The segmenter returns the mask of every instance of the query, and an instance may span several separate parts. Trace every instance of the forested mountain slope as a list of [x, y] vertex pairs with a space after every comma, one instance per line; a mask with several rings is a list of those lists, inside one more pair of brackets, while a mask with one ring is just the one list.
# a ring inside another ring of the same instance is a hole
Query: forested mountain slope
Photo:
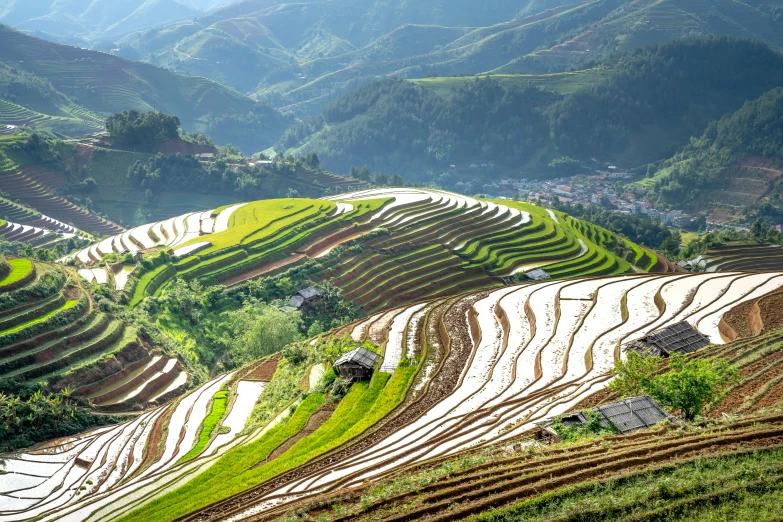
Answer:
[[746, 102], [739, 110], [711, 123], [698, 139], [694, 139], [684, 149], [662, 164], [653, 176], [636, 185], [639, 190], [646, 191], [650, 199], [659, 201], [664, 204], [687, 205], [697, 210], [723, 205], [736, 207], [756, 205], [763, 198], [771, 198], [776, 204], [780, 197], [779, 181], [783, 167], [783, 88], [774, 88], [756, 99]]
[[390, 75], [407, 78], [487, 73], [540, 73], [562, 71], [621, 52], [689, 36], [726, 35], [755, 38], [775, 48], [783, 48], [783, 34], [780, 29], [781, 0], [754, 0], [746, 3], [729, 0], [659, 0], [653, 1], [595, 0], [570, 3], [560, 0], [465, 2], [461, 0], [390, 3], [368, 0], [347, 0], [294, 3], [247, 0], [203, 16], [126, 38], [122, 42], [146, 60], [178, 71], [202, 74], [245, 92], [249, 92], [300, 115], [311, 115], [336, 96], [373, 79]]
[[436, 167], [447, 168], [449, 164], [489, 163], [512, 168], [527, 166], [537, 176], [552, 158], [567, 156], [587, 161], [592, 157], [633, 167], [668, 157], [695, 135], [701, 135], [709, 123], [741, 108], [742, 104], [783, 83], [783, 56], [759, 42], [720, 37], [701, 39], [687, 39], [655, 46], [617, 57], [586, 71], [548, 76], [499, 76], [474, 80], [428, 79], [413, 83], [399, 80], [383, 80], [358, 89], [328, 104], [320, 118], [292, 126], [281, 141], [280, 148], [316, 153], [328, 167], [341, 170], [361, 163], [412, 174]]
[[235, 91], [203, 77], [178, 75], [151, 65], [129, 61], [104, 53], [56, 44], [23, 34], [6, 26], [0, 26], [0, 103], [0, 125], [35, 125], [70, 134], [102, 128], [102, 119], [109, 114], [135, 108], [142, 111], [157, 110], [179, 115], [185, 129], [208, 133], [218, 144], [232, 143], [251, 153], [264, 149], [274, 141], [290, 120], [271, 108], [256, 102]]

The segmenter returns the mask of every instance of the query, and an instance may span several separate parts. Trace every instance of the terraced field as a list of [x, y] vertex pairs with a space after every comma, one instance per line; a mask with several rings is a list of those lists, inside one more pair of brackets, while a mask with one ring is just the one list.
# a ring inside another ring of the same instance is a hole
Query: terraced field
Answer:
[[[369, 421], [338, 445], [317, 446], [335, 427], [335, 423], [306, 428], [321, 396], [313, 392], [294, 409], [286, 406], [273, 423], [277, 428], [259, 428], [246, 435], [242, 446], [231, 443], [214, 453], [208, 449], [193, 460], [173, 465], [200, 441], [199, 428], [212, 410], [210, 401], [227, 382], [243, 383], [234, 373], [215, 378], [175, 405], [148, 412], [132, 422], [87, 434], [43, 455], [25, 454], [18, 461], [41, 461], [41, 475], [26, 487], [32, 493], [4, 490], [13, 508], [0, 514], [2, 521], [37, 516], [53, 520], [102, 520], [127, 516], [124, 520], [256, 520], [280, 516], [297, 502], [314, 502], [326, 494], [334, 504], [335, 492], [387, 478], [407, 467], [459, 457], [466, 451], [487, 451], [499, 444], [514, 446], [527, 438], [535, 422], [575, 407], [605, 387], [622, 343], [641, 337], [649, 331], [684, 320], [721, 345], [721, 322], [730, 310], [772, 295], [783, 287], [783, 274], [704, 273], [696, 274], [579, 278], [512, 286], [441, 298], [392, 309], [333, 332], [334, 337], [348, 334], [355, 340], [367, 339], [384, 346], [384, 361], [369, 386], [356, 388], [360, 396], [376, 387], [391, 395], [390, 382], [407, 382], [403, 403], [383, 418], [372, 417], [373, 408], [362, 414]], [[616, 439], [616, 444], [598, 446], [595, 452], [576, 446], [574, 456], [556, 452], [536, 458], [526, 453], [510, 464], [514, 469], [476, 475], [476, 481], [463, 486], [447, 481], [421, 493], [403, 514], [383, 511], [388, 504], [373, 505], [370, 516], [394, 519], [424, 517], [451, 520], [505, 505], [543, 488], [602, 478], [602, 473], [647, 470], [647, 462], [695, 456], [706, 448], [722, 448], [735, 453], [739, 445], [779, 439], [778, 418], [767, 421], [775, 426], [735, 423], [728, 434], [721, 430], [673, 433], [669, 444], [657, 444], [663, 432]], [[743, 350], [747, 360], [765, 351], [761, 342], [754, 348], [736, 343], [725, 346], [725, 352]], [[263, 456], [302, 429], [298, 444], [284, 446], [271, 462]], [[554, 466], [572, 457], [586, 466]], [[148, 440], [162, 441], [161, 426], [169, 426], [163, 445]], [[322, 448], [314, 453], [301, 453], [310, 446]], [[46, 461], [57, 461], [44, 472]], [[333, 415], [343, 418], [340, 408]]]
[[55, 228], [72, 233], [77, 229], [98, 235], [111, 234], [124, 230], [121, 227], [83, 209], [75, 205], [55, 192], [65, 185], [65, 180], [59, 175], [43, 166], [37, 165], [4, 172], [0, 171], [0, 190], [11, 196], [13, 200], [18, 201], [47, 216], [46, 225], [50, 228]]
[[11, 127], [41, 128], [47, 130], [51, 130], [62, 133], [84, 134], [102, 129], [102, 122], [88, 111], [73, 104], [60, 108], [54, 112], [65, 114], [61, 116], [40, 113], [0, 98], [0, 134], [13, 134]]
[[[9, 260], [10, 271], [0, 280], [0, 378], [21, 381], [47, 381], [58, 389], [68, 386], [75, 388], [75, 395], [91, 399], [97, 407], [112, 410], [126, 410], [137, 404], [145, 404], [175, 390], [182, 391], [187, 377], [176, 359], [168, 359], [149, 351], [148, 347], [139, 340], [134, 329], [95, 308], [89, 293], [80, 286], [76, 273], [60, 267], [43, 264], [20, 258]], [[180, 382], [174, 389], [170, 386], [175, 382]]]
[[738, 244], [714, 248], [707, 251], [701, 256], [706, 271], [713, 272], [744, 270], [783, 270], [783, 248], [776, 245]]
[[[639, 271], [669, 272], [677, 268], [658, 259], [653, 252], [640, 248], [602, 228], [533, 205], [506, 201], [485, 201], [440, 191], [412, 189], [376, 189], [350, 193], [319, 200], [294, 199], [260, 201], [202, 213], [189, 214], [155, 224], [142, 226], [88, 247], [71, 257], [85, 264], [97, 262], [107, 253], [135, 249], [168, 248], [176, 260], [139, 276], [130, 303], [136, 304], [147, 295], [154, 295], [173, 277], [233, 285], [309, 259], [317, 259], [325, 266], [321, 276], [343, 289], [346, 298], [369, 312], [421, 299], [498, 286], [517, 274], [541, 267], [554, 278], [609, 275]], [[344, 254], [335, 247], [354, 241], [363, 245], [359, 254]], [[362, 239], [373, 232], [375, 239]]]

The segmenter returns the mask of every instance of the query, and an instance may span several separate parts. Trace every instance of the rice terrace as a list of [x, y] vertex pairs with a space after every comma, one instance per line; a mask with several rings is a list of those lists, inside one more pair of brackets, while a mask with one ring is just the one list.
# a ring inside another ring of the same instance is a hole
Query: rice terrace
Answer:
[[783, 0], [528, 0], [391, 2], [378, 0], [91, 0], [84, 2], [0, 0], [0, 522], [408, 522], [557, 522], [783, 522]]
[[[54, 280], [48, 295], [4, 312], [2, 370], [8, 378], [64, 380], [101, 412], [140, 411], [126, 421], [37, 445], [25, 452], [4, 456], [2, 520], [221, 520], [268, 519], [312, 511], [326, 517], [457, 519], [521, 502], [540, 469], [586, 483], [617, 472], [658, 472], [643, 462], [580, 474], [565, 464], [580, 459], [649, 458], [651, 462], [687, 460], [702, 453], [742, 459], [734, 441], [724, 447], [710, 441], [719, 435], [775, 449], [774, 416], [751, 423], [656, 429], [671, 451], [657, 444], [645, 450], [650, 435], [611, 435], [607, 455], [565, 446], [566, 461], [535, 440], [541, 423], [591, 404], [619, 399], [607, 391], [616, 360], [625, 357], [629, 342], [683, 321], [708, 338], [711, 347], [691, 354], [699, 359], [725, 353], [746, 378], [708, 411], [756, 416], [757, 406], [780, 394], [778, 314], [771, 310], [783, 290], [783, 272], [711, 271], [687, 274], [659, 255], [608, 231], [559, 212], [510, 201], [489, 201], [440, 191], [413, 189], [373, 189], [315, 200], [293, 199], [259, 201], [194, 213], [143, 226], [98, 241], [55, 264], [10, 259], [3, 286], [9, 298]], [[179, 279], [233, 284], [299, 269], [337, 288], [367, 311], [367, 317], [315, 337], [295, 351], [271, 354], [240, 368], [211, 376], [191, 390], [187, 366], [136, 337], [135, 329], [99, 310], [82, 286], [88, 283], [117, 290], [130, 308], [164, 292]], [[365, 506], [355, 494], [379, 483], [455, 461], [483, 462], [458, 473], [449, 471], [429, 487]], [[345, 381], [344, 398], [337, 397], [335, 348], [377, 351], [369, 380]], [[131, 250], [164, 252], [146, 266], [116, 270], [101, 259]], [[265, 391], [293, 386], [285, 396], [263, 400]], [[322, 507], [336, 495], [346, 504], [345, 511]], [[546, 279], [524, 283], [518, 274], [547, 273]], [[532, 451], [543, 451], [541, 465], [528, 462]], [[65, 263], [73, 259], [86, 267], [76, 272]], [[393, 506], [414, 504], [400, 512]]]

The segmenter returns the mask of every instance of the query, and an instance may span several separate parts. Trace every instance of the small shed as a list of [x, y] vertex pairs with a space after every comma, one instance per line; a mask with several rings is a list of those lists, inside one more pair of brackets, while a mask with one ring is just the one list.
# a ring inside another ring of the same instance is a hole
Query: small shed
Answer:
[[639, 339], [626, 344], [625, 351], [633, 350], [643, 355], [669, 356], [673, 353], [685, 354], [694, 352], [701, 348], [710, 344], [709, 337], [699, 332], [688, 323], [684, 321], [655, 331]]
[[539, 281], [551, 278], [547, 272], [540, 268], [536, 268], [525, 273], [526, 277], [534, 281]]
[[676, 263], [678, 267], [685, 269], [683, 270], [691, 271], [693, 270], [693, 266], [690, 262], [686, 261], [678, 261], [680, 262]]
[[310, 305], [317, 300], [321, 298], [322, 295], [318, 289], [313, 286], [300, 290], [300, 291], [289, 299], [288, 306], [297, 309], [301, 309]]
[[340, 377], [351, 380], [368, 380], [372, 375], [374, 366], [380, 357], [379, 355], [369, 350], [360, 347], [344, 354], [335, 362], [334, 366], [336, 371]]
[[[590, 410], [597, 413], [601, 416], [601, 424], [607, 428], [614, 426], [620, 434], [626, 434], [652, 427], [664, 420], [676, 421], [677, 419], [666, 412], [650, 397], [645, 395], [630, 398], [620, 401], [602, 405]], [[588, 417], [582, 411], [561, 415], [561, 422], [567, 426], [576, 426], [588, 424]], [[542, 435], [550, 437], [558, 435], [550, 428], [552, 422], [552, 418], [538, 424]]]
[[663, 420], [670, 420], [674, 418], [666, 412], [649, 396], [639, 396], [612, 403], [599, 406], [594, 409], [602, 416], [605, 422], [615, 426], [620, 433], [625, 434], [652, 427]]

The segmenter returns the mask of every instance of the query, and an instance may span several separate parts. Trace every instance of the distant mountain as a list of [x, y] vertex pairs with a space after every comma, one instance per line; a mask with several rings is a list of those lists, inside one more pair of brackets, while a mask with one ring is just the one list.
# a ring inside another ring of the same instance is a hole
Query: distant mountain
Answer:
[[301, 115], [313, 115], [335, 96], [382, 76], [409, 78], [486, 73], [542, 73], [563, 71], [643, 46], [689, 36], [726, 35], [759, 39], [774, 48], [783, 48], [783, 0], [752, 0], [744, 3], [731, 0], [595, 0], [576, 2], [565, 0], [486, 1], [444, 0], [389, 2], [378, 0], [334, 0], [293, 3], [265, 0], [246, 0], [202, 16], [123, 38], [120, 43], [134, 48], [142, 59], [181, 72], [199, 73]]
[[78, 134], [101, 128], [105, 115], [128, 109], [158, 110], [179, 116], [185, 129], [207, 133], [219, 144], [233, 143], [249, 153], [264, 149], [275, 141], [291, 120], [273, 109], [206, 78], [179, 75], [148, 64], [133, 62], [104, 53], [56, 44], [26, 35], [5, 26], [0, 26], [0, 127], [27, 125], [39, 126], [67, 135]]
[[26, 32], [51, 35], [55, 39], [66, 37], [76, 38], [86, 41], [93, 39], [111, 38], [132, 32], [166, 24], [193, 17], [206, 11], [228, 5], [238, 0], [38, 0], [33, 2], [22, 0], [5, 0], [0, 7], [0, 23], [8, 24]]
[[327, 167], [338, 171], [363, 164], [416, 178], [432, 170], [443, 172], [451, 165], [490, 164], [529, 176], [546, 175], [549, 161], [566, 156], [591, 164], [591, 158], [633, 167], [665, 159], [689, 142], [691, 136], [700, 136], [709, 123], [739, 109], [746, 102], [783, 83], [783, 55], [758, 42], [720, 37], [701, 39], [687, 39], [656, 46], [612, 59], [585, 71], [550, 75], [498, 75], [482, 79], [460, 78], [432, 78], [417, 81], [385, 80], [362, 87], [329, 103], [319, 118], [300, 122], [287, 131], [277, 148], [298, 154], [315, 152]]

